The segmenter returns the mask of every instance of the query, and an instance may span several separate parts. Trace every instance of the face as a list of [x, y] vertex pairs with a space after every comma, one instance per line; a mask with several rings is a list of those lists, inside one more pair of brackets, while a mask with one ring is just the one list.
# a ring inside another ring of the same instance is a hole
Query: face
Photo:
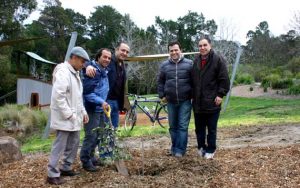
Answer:
[[124, 43], [120, 43], [122, 44], [117, 48], [116, 47], [115, 55], [116, 53], [116, 58], [121, 61], [123, 61], [127, 58], [130, 51], [130, 49], [128, 45]]
[[178, 45], [176, 44], [172, 46], [169, 46], [169, 54], [171, 58], [171, 59], [176, 60], [178, 60], [179, 59], [181, 55], [181, 51]]
[[109, 64], [111, 60], [111, 52], [106, 50], [104, 50], [103, 49], [102, 54], [100, 58], [98, 58], [98, 63], [104, 67], [107, 67]]
[[201, 55], [206, 55], [210, 52], [211, 48], [211, 44], [205, 39], [203, 39], [199, 41], [199, 46], [198, 44], [199, 50]]
[[78, 71], [82, 69], [84, 65], [86, 60], [80, 57], [73, 55], [71, 61], [70, 59], [71, 64], [74, 68], [77, 72]]

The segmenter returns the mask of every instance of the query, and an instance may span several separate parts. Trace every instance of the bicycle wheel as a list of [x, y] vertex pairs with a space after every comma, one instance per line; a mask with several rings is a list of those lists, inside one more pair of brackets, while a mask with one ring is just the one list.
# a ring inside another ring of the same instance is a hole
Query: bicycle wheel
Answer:
[[169, 127], [168, 118], [168, 114], [167, 107], [168, 106], [164, 105], [163, 106], [162, 105], [158, 111], [157, 116], [156, 118], [158, 122], [161, 127], [166, 128], [168, 125]]
[[129, 130], [128, 129], [132, 130], [134, 127], [136, 123], [137, 117], [137, 115], [136, 110], [131, 108], [129, 111], [127, 111], [125, 118], [125, 122], [124, 126], [125, 130]]

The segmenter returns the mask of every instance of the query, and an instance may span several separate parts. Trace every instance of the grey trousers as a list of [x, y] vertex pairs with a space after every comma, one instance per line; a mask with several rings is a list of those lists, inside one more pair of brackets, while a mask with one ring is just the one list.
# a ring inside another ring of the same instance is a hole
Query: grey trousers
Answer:
[[[49, 158], [48, 169], [48, 177], [59, 177], [60, 175], [60, 169], [65, 171], [68, 171], [72, 169], [71, 166], [73, 163], [77, 155], [78, 148], [80, 140], [80, 131], [63, 131], [57, 130], [56, 137], [56, 138], [52, 146], [51, 153]], [[62, 154], [63, 154], [62, 163], [60, 168], [58, 166], [58, 164]]]

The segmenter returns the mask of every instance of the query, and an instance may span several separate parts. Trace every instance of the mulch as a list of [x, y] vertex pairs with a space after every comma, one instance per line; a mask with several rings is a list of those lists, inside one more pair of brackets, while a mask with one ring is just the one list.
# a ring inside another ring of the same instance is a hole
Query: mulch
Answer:
[[[187, 155], [182, 158], [177, 158], [166, 155], [167, 150], [156, 148], [142, 152], [139, 150], [129, 150], [133, 158], [126, 162], [130, 175], [129, 177], [125, 177], [117, 173], [114, 166], [102, 167], [99, 172], [93, 173], [86, 172], [81, 169], [78, 159], [74, 166], [75, 170], [80, 171], [81, 175], [74, 177], [65, 177], [67, 183], [63, 187], [161, 187], [253, 187], [300, 187], [300, 143], [283, 147], [249, 147], [237, 149], [218, 149], [214, 160], [206, 160], [197, 155], [196, 149], [192, 148], [188, 148]], [[56, 187], [45, 183], [48, 154], [34, 154], [25, 156], [23, 160], [0, 166], [0, 187]]]

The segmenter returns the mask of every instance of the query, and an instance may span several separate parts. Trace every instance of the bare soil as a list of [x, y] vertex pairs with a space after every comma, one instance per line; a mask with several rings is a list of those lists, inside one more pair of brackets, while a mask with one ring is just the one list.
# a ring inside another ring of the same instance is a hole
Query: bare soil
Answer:
[[[219, 148], [215, 156], [214, 160], [206, 160], [197, 155], [196, 144], [194, 133], [190, 131], [189, 138], [189, 144], [187, 154], [182, 158], [177, 158], [166, 155], [170, 146], [169, 136], [158, 136], [134, 138], [130, 138], [125, 140], [126, 145], [129, 146], [132, 159], [126, 162], [130, 175], [128, 178], [116, 173], [114, 166], [102, 167], [99, 172], [93, 173], [88, 173], [81, 169], [78, 159], [74, 166], [75, 170], [80, 171], [81, 175], [74, 177], [65, 177], [67, 183], [63, 187], [173, 187], [285, 187], [300, 187], [300, 124], [293, 125], [261, 126], [226, 128], [219, 128], [218, 137]], [[26, 155], [21, 161], [0, 165], [0, 187], [50, 187], [45, 183], [48, 154], [35, 154], [33, 155]], [[141, 143], [143, 143], [144, 147], [142, 150]]]
[[[256, 84], [246, 85], [239, 85], [232, 88], [231, 96], [245, 97], [252, 98], [260, 97], [269, 98], [288, 99], [300, 99], [300, 95], [286, 95], [285, 92], [287, 91], [283, 90], [275, 90], [271, 88], [268, 88], [266, 93], [264, 90], [260, 85], [260, 83], [254, 83]], [[251, 92], [250, 89], [252, 86], [253, 90]]]

